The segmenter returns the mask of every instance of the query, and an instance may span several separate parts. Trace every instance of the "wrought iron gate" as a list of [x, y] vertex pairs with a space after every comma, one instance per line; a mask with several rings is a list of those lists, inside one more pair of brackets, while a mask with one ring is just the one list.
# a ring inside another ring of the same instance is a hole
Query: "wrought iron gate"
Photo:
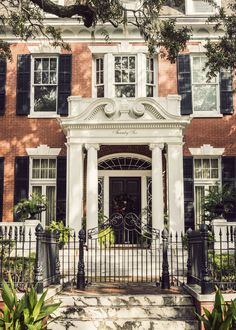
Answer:
[[87, 283], [100, 282], [126, 283], [131, 282], [135, 283], [140, 282], [159, 282], [161, 274], [162, 254], [160, 248], [160, 235], [159, 231], [152, 227], [147, 223], [142, 223], [141, 219], [134, 213], [129, 213], [125, 215], [117, 213], [110, 217], [110, 219], [96, 228], [88, 230], [87, 239], [87, 244], [85, 254], [85, 272]]

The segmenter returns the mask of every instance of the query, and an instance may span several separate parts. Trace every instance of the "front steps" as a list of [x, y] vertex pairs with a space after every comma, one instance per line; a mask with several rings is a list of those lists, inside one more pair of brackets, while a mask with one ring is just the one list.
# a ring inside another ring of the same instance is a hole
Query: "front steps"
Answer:
[[136, 295], [137, 294], [128, 295], [112, 294], [100, 295], [95, 294], [85, 295], [80, 294], [68, 295], [61, 294], [57, 298], [62, 301], [58, 314], [63, 317], [51, 325], [49, 329], [56, 330], [60, 330], [64, 329], [73, 330], [114, 330], [166, 330], [198, 330], [198, 323], [194, 314], [195, 310], [191, 297], [184, 294], [148, 294]]

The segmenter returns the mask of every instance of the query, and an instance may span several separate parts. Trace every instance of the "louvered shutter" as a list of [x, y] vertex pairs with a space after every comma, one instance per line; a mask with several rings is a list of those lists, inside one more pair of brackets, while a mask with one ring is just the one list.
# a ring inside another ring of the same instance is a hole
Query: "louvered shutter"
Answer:
[[16, 157], [15, 160], [15, 176], [14, 197], [14, 205], [16, 205], [21, 199], [28, 198], [29, 190], [29, 157]]
[[23, 54], [25, 55], [18, 55], [17, 68], [17, 81], [16, 102], [16, 114], [19, 115], [28, 115], [30, 112], [30, 93], [31, 79], [30, 75], [31, 63], [31, 55], [27, 54]]
[[4, 158], [2, 157], [0, 157], [0, 221], [2, 221], [3, 209], [3, 201], [4, 185]]
[[233, 96], [232, 77], [232, 72], [228, 70], [229, 71], [223, 70], [220, 73], [220, 112], [223, 114], [232, 114], [233, 112]]
[[[226, 185], [230, 187], [232, 187], [236, 189], [236, 157], [222, 157], [222, 185]], [[233, 211], [224, 215], [227, 219], [228, 220], [236, 220], [236, 201], [235, 199]]]
[[4, 115], [5, 113], [5, 94], [6, 76], [6, 59], [4, 59], [0, 58], [0, 115]]
[[68, 104], [67, 99], [71, 94], [71, 80], [72, 60], [72, 55], [67, 55], [63, 54], [59, 56], [59, 68], [58, 89], [58, 111], [57, 109], [58, 114], [63, 115], [68, 115]]
[[177, 64], [178, 86], [178, 93], [181, 97], [181, 115], [188, 115], [192, 114], [193, 110], [192, 109], [192, 99], [191, 78], [191, 70], [190, 59], [190, 55], [178, 55], [177, 60]]
[[193, 157], [184, 157], [183, 162], [184, 185], [184, 208], [185, 226], [185, 230], [187, 230], [190, 228], [194, 229], [194, 180]]
[[63, 220], [65, 223], [66, 215], [66, 157], [62, 157], [60, 156], [58, 157], [57, 158], [57, 183], [56, 181], [57, 186], [56, 188], [57, 192], [56, 211], [56, 219], [59, 220]]

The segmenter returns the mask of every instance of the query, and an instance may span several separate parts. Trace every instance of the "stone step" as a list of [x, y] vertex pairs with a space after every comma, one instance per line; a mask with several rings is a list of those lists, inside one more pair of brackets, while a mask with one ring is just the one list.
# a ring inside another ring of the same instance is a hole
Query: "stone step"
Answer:
[[131, 306], [107, 306], [96, 307], [86, 306], [88, 307], [74, 305], [74, 306], [67, 309], [67, 307], [62, 307], [61, 312], [66, 312], [70, 319], [89, 320], [99, 320], [110, 319], [114, 320], [123, 319], [136, 319], [134, 320], [143, 319], [168, 320], [191, 320], [195, 319], [194, 308], [190, 306]]
[[184, 306], [193, 306], [192, 298], [188, 295], [176, 294], [149, 295], [102, 295], [78, 296], [60, 295], [56, 297], [63, 302], [61, 306], [70, 306], [75, 304], [78, 306], [82, 306], [86, 307], [91, 306], [91, 307], [110, 306], [116, 307], [125, 306]]
[[50, 325], [50, 330], [65, 330], [63, 329], [72, 330], [164, 330], [162, 329], [171, 330], [198, 330], [198, 321], [188, 321], [164, 320], [166, 321], [160, 320], [148, 320], [150, 319], [138, 320], [123, 319], [121, 320], [115, 320], [117, 321], [109, 320], [83, 321], [77, 320], [63, 320], [65, 321], [60, 320]]

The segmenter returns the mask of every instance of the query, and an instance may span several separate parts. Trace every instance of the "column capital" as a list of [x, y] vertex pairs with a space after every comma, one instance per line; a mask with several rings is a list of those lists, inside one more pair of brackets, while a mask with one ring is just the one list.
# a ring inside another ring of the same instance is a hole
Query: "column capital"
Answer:
[[149, 148], [150, 150], [154, 150], [156, 148], [160, 148], [158, 149], [163, 150], [164, 146], [164, 143], [151, 143], [150, 145], [149, 143]]
[[90, 150], [88, 149], [93, 148], [98, 151], [100, 149], [100, 145], [98, 144], [90, 143], [92, 144], [89, 143], [85, 144], [85, 146], [86, 150]]

